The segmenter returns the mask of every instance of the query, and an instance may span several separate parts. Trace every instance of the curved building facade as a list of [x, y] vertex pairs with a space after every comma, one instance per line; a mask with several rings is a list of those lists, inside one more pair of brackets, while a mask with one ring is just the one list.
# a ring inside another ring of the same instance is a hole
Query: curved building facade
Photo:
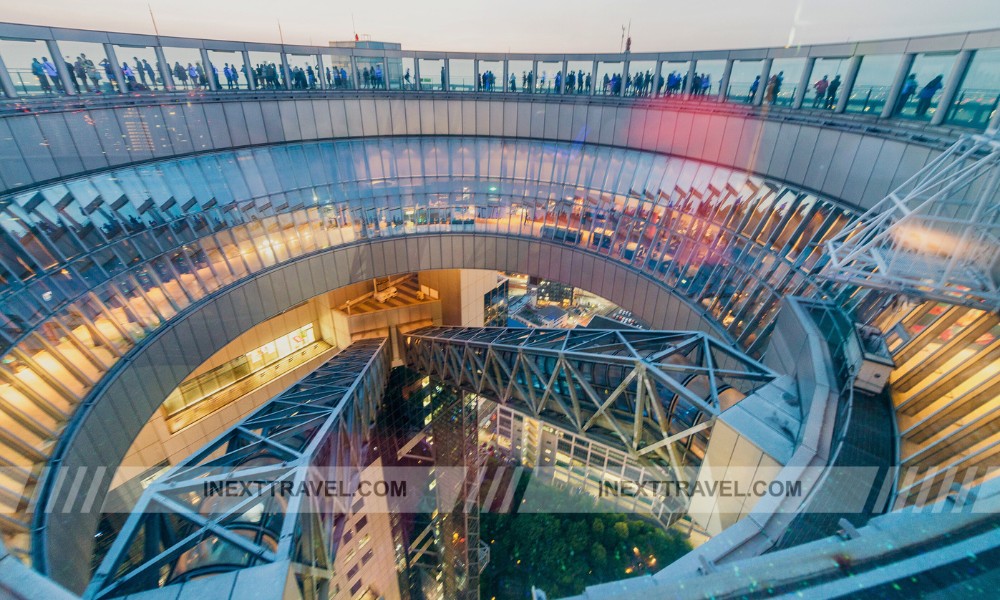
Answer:
[[[440, 269], [482, 269], [524, 273], [589, 290], [629, 310], [653, 328], [706, 331], [755, 359], [765, 355], [786, 296], [829, 302], [884, 333], [895, 364], [891, 379], [895, 465], [903, 468], [891, 491], [899, 506], [930, 504], [947, 496], [956, 481], [969, 488], [992, 482], [999, 439], [998, 306], [993, 296], [940, 297], [837, 283], [828, 275], [828, 243], [937, 159], [962, 135], [994, 136], [1000, 120], [995, 74], [1000, 67], [1000, 31], [824, 46], [687, 53], [600, 55], [500, 55], [290, 46], [173, 38], [0, 24], [0, 82], [7, 99], [0, 104], [0, 455], [3, 465], [0, 523], [8, 547], [52, 579], [80, 593], [91, 577], [90, 565], [72, 558], [92, 555], [99, 514], [79, 505], [106, 497], [114, 470], [164, 400], [197, 368], [252, 328], [322, 294], [373, 279]], [[59, 76], [43, 82], [21, 68], [22, 56], [42, 48], [50, 55], [135, 56], [142, 86], [118, 69], [101, 81], [79, 78], [72, 60], [56, 64]], [[908, 75], [948, 67], [943, 86], [925, 107], [908, 96]], [[189, 61], [241, 73], [241, 77], [187, 81], [171, 65]], [[819, 94], [812, 82], [828, 72], [840, 74], [840, 92]], [[986, 194], [1000, 205], [995, 180], [985, 178], [960, 193]], [[781, 73], [783, 85], [749, 92], [749, 81]], [[625, 74], [632, 86], [603, 86], [605, 73]], [[996, 210], [980, 219], [995, 232]], [[108, 473], [75, 476], [99, 466]]]

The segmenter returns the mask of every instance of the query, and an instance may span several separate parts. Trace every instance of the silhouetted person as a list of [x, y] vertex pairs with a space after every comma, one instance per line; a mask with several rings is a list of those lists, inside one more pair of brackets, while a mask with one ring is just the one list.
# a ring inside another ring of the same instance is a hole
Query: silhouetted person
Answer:
[[826, 102], [826, 108], [831, 109], [835, 107], [837, 98], [837, 94], [841, 81], [840, 75], [836, 75], [834, 79], [830, 83], [827, 89]]
[[943, 86], [943, 75], [939, 74], [921, 89], [918, 95], [918, 99], [916, 111], [917, 116], [925, 116], [935, 95]]
[[823, 75], [822, 79], [816, 81], [813, 85], [815, 91], [815, 95], [813, 103], [813, 108], [819, 108], [825, 101], [827, 90], [830, 84], [827, 75]]

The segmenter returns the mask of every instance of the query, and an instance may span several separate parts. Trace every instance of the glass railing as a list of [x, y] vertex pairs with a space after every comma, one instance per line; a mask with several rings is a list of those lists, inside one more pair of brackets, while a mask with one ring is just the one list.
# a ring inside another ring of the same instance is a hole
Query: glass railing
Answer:
[[[909, 40], [911, 46], [932, 45], [935, 50], [910, 54], [827, 57], [823, 48], [801, 47], [791, 56], [785, 48], [692, 53], [689, 61], [676, 61], [671, 53], [629, 53], [605, 55], [563, 55], [560, 60], [547, 55], [501, 54], [487, 59], [464, 53], [404, 51], [390, 44], [378, 49], [240, 43], [247, 51], [233, 51], [231, 43], [187, 39], [183, 47], [136, 46], [131, 39], [105, 45], [89, 42], [94, 32], [58, 30], [62, 39], [35, 40], [38, 30], [0, 22], [0, 53], [10, 78], [3, 91], [7, 96], [20, 98], [55, 97], [67, 93], [84, 95], [125, 93], [134, 94], [204, 91], [335, 91], [355, 89], [377, 91], [517, 92], [549, 95], [604, 96], [643, 99], [670, 96], [795, 109], [800, 87], [806, 86], [800, 108], [927, 121], [983, 129], [995, 118], [1000, 87], [993, 75], [1000, 47], [940, 49], [940, 40], [924, 43], [923, 37]], [[893, 88], [893, 80], [900, 65], [913, 65], [913, 73], [925, 87], [937, 72], [943, 76], [934, 97], [922, 99], [923, 89]], [[44, 62], [53, 49], [64, 55], [64, 61]], [[826, 77], [821, 99], [813, 88]], [[763, 67], [773, 52], [784, 57], [771, 60], [773, 68]], [[840, 85], [835, 94], [826, 94], [827, 83]], [[860, 59], [860, 71], [848, 69], [851, 60]], [[733, 71], [723, 91], [723, 75]], [[751, 88], [759, 73], [759, 93]], [[978, 36], [988, 44], [997, 37]], [[948, 101], [948, 108], [937, 109], [940, 101]], [[971, 61], [962, 52], [975, 53]], [[113, 41], [121, 34], [108, 33]]]

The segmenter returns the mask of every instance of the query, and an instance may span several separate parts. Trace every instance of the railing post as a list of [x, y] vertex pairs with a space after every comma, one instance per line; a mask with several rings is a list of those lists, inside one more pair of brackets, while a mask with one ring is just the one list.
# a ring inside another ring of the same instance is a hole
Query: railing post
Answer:
[[54, 40], [46, 40], [46, 45], [50, 54], [52, 55], [52, 60], [57, 70], [57, 73], [66, 95], [75, 95], [79, 93], [72, 80], [71, 75], [67, 70], [66, 61], [62, 55], [57, 42], [58, 41]]
[[806, 60], [800, 80], [793, 100], [792, 109], [797, 110], [801, 108], [808, 90], [816, 59], [813, 57], [806, 58]]
[[887, 118], [892, 117], [895, 111], [895, 106], [898, 100], [905, 80], [912, 66], [915, 59], [915, 54], [911, 53], [902, 55], [901, 60], [881, 113], [879, 118]]
[[108, 43], [104, 43], [103, 46], [104, 46], [107, 60], [111, 63], [113, 73], [118, 84], [118, 92], [122, 94], [126, 93], [126, 89], [127, 85], [125, 77], [118, 61], [116, 53], [112, 44]]
[[771, 68], [773, 64], [773, 58], [768, 57], [763, 61], [761, 73], [761, 79], [753, 99], [753, 103], [756, 107], [762, 105], [764, 100], [769, 81]]
[[202, 66], [208, 81], [208, 86], [211, 91], [219, 91], [215, 76], [214, 69], [207, 49], [202, 46], [199, 50], [202, 61]]
[[2, 90], [5, 97], [10, 98], [16, 98], [17, 94], [16, 89], [4, 62], [2, 56], [0, 56], [0, 87]]
[[718, 96], [719, 102], [726, 102], [728, 99], [728, 90], [730, 83], [732, 70], [735, 62], [735, 59], [728, 58], [726, 61], [723, 73], [720, 82], [720, 90]]
[[841, 86], [841, 94], [834, 111], [839, 114], [845, 112], [856, 81], [857, 76], [863, 59], [861, 55], [853, 55], [850, 60], [845, 78]]
[[690, 95], [694, 77], [696, 72], [696, 68], [697, 60], [692, 57], [690, 61], [688, 72], [686, 78], [684, 78], [682, 92], [685, 95]]
[[153, 48], [160, 76], [163, 81], [165, 91], [175, 91], [175, 83], [173, 80], [172, 71], [170, 66], [166, 59], [162, 46], [158, 45]]
[[941, 125], [946, 119], [952, 104], [964, 79], [974, 54], [974, 50], [963, 50], [957, 55], [955, 63], [951, 71], [952, 74], [942, 90], [942, 94], [934, 114], [930, 122], [931, 125]]

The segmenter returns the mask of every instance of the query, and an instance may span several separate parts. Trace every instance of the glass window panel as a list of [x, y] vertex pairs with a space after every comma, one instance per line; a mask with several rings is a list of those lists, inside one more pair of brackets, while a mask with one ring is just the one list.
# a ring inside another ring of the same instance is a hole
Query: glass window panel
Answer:
[[17, 93], [24, 95], [50, 95], [62, 93], [62, 84], [58, 77], [55, 62], [59, 57], [52, 57], [45, 42], [36, 40], [22, 40], [0, 39], [0, 56], [2, 56]]
[[863, 57], [853, 88], [846, 107], [846, 111], [851, 112], [873, 114], [878, 115], [882, 111], [901, 60], [901, 55], [869, 55]]
[[792, 106], [797, 90], [797, 88], [800, 83], [802, 75], [806, 62], [806, 58], [785, 58], [772, 60], [771, 73], [777, 75], [780, 81], [777, 91], [773, 96], [773, 104], [780, 106]]
[[528, 84], [528, 75], [532, 72], [533, 64], [531, 60], [510, 60], [508, 63], [509, 72], [507, 86], [507, 91], [519, 91], [523, 92], [530, 91]]
[[115, 45], [114, 49], [118, 62], [118, 66], [125, 78], [128, 92], [147, 92], [162, 86], [162, 79], [157, 75], [156, 68], [157, 61], [155, 52], [153, 48], [142, 46], [131, 46]]
[[[320, 82], [316, 72], [317, 66], [317, 59], [315, 55], [286, 54], [288, 64], [291, 87], [294, 90], [308, 90], [320, 88]], [[384, 85], [384, 70], [380, 62], [378, 72], [381, 85]]]
[[946, 121], [951, 124], [982, 129], [987, 126], [995, 113], [1000, 102], [1000, 48], [977, 51], [973, 57], [951, 106]]
[[359, 72], [358, 77], [361, 89], [369, 89], [373, 90], [386, 88], [386, 72], [385, 59], [382, 57], [377, 57], [357, 56], [355, 59], [357, 68]]
[[587, 81], [592, 75], [591, 71], [593, 65], [591, 61], [568, 61], [566, 93], [585, 93], [587, 90]]
[[175, 88], [179, 90], [200, 89], [207, 86], [207, 80], [205, 70], [201, 64], [202, 58], [199, 50], [195, 48], [185, 48], [163, 47], [164, 58], [170, 66]]
[[623, 62], [606, 62], [602, 61], [598, 63], [596, 88], [595, 93], [598, 95], [616, 95], [620, 92], [621, 80], [621, 75], [623, 68]]
[[284, 79], [285, 75], [283, 71], [281, 57], [279, 53], [273, 52], [268, 52], [250, 51], [248, 52], [256, 83], [257, 89], [266, 89], [270, 90], [285, 89]]
[[719, 93], [719, 88], [721, 84], [721, 78], [725, 68], [726, 60], [697, 60], [695, 66], [695, 74], [694, 79], [691, 83], [691, 91], [692, 95], [708, 96]]
[[916, 56], [902, 89], [894, 110], [894, 115], [906, 118], [913, 118], [919, 120], [929, 120], [936, 111], [943, 87], [947, 81], [956, 58], [956, 53], [923, 53]]
[[750, 61], [738, 60], [733, 63], [729, 82], [726, 92], [726, 98], [731, 101], [750, 103], [762, 85], [766, 87], [767, 82], [762, 82], [760, 78], [762, 66], [762, 61]]
[[244, 63], [242, 53], [212, 50], [208, 50], [209, 58], [213, 71], [217, 76], [219, 83], [218, 90], [237, 91], [244, 88], [249, 89], [249, 81], [247, 67]]
[[351, 64], [350, 55], [345, 53], [330, 53], [324, 55], [324, 65], [326, 73], [324, 75], [327, 79], [329, 86], [334, 89], [350, 89], [354, 88], [351, 70]]
[[413, 57], [404, 57], [400, 58], [393, 58], [387, 59], [387, 65], [391, 76], [390, 83], [390, 89], [398, 89], [407, 90], [416, 88], [415, 64]]
[[477, 83], [477, 90], [489, 92], [504, 91], [506, 82], [503, 81], [504, 73], [502, 61], [494, 61], [478, 60], [479, 81]]
[[627, 95], [638, 96], [651, 96], [655, 88], [654, 73], [656, 65], [655, 61], [631, 61], [629, 67], [628, 85], [626, 91]]
[[538, 79], [535, 86], [535, 90], [539, 93], [558, 93], [558, 84], [557, 79], [561, 79], [561, 75], [562, 63], [557, 61], [539, 61], [537, 64], [537, 75]]
[[820, 58], [815, 61], [811, 76], [812, 83], [803, 103], [803, 107], [832, 110], [836, 107], [837, 101], [842, 90], [842, 81], [847, 71], [849, 58]]
[[481, 87], [481, 80], [477, 83], [474, 68], [474, 61], [470, 59], [450, 59], [448, 64], [449, 88], [452, 91], [475, 91]]
[[440, 91], [444, 89], [445, 78], [444, 61], [439, 59], [421, 59], [419, 59], [420, 78], [421, 76], [420, 89], [425, 90]]
[[[59, 46], [64, 60], [73, 66], [73, 80], [79, 93], [96, 93], [102, 90], [108, 92], [112, 91], [106, 79], [104, 71], [100, 64], [106, 56], [103, 45], [98, 43], [70, 41], [59, 41]], [[155, 69], [157, 64], [151, 62]]]
[[682, 92], [684, 79], [689, 70], [689, 61], [665, 61], [661, 64], [660, 75], [660, 79], [657, 83], [658, 94], [671, 95]]

